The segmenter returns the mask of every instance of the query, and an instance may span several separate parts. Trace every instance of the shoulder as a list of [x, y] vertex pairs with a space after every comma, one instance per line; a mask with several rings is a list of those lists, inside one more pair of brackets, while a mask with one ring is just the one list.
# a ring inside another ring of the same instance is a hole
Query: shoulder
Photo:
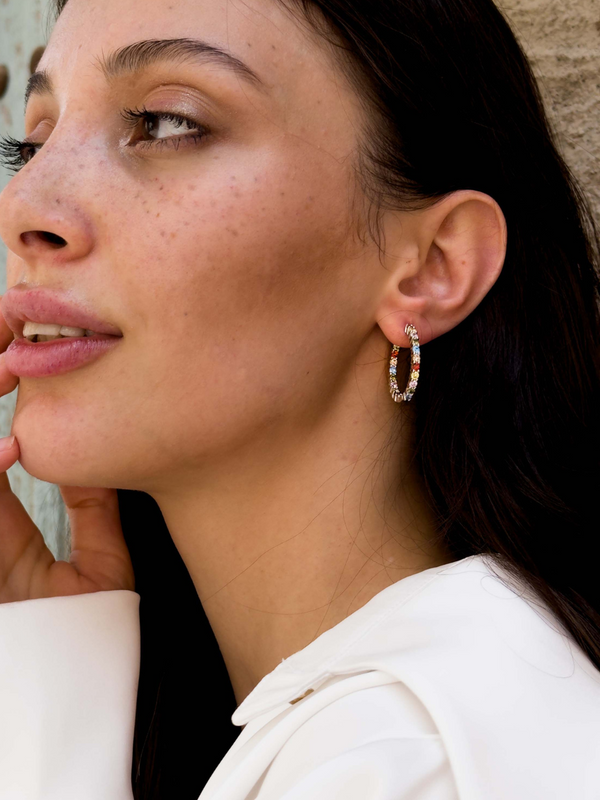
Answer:
[[367, 659], [380, 668], [387, 666], [396, 669], [413, 664], [436, 664], [435, 674], [441, 676], [438, 659], [443, 657], [447, 670], [454, 664], [463, 672], [483, 671], [488, 678], [501, 671], [506, 681], [511, 675], [544, 674], [551, 678], [567, 678], [581, 672], [597, 687], [600, 674], [551, 612], [522, 581], [516, 581], [492, 556], [472, 556], [455, 563], [423, 572], [401, 581], [380, 593], [372, 610], [370, 623], [357, 629], [357, 635], [342, 652], [333, 657], [337, 667]]
[[600, 748], [600, 674], [546, 606], [525, 587], [512, 579], [492, 557], [472, 557], [415, 577], [414, 591], [390, 592], [388, 609], [336, 662], [336, 670], [373, 668], [393, 677], [412, 691], [430, 715], [443, 741], [463, 798], [597, 797], [600, 781], [591, 777], [598, 764]]
[[480, 719], [489, 714], [497, 724], [517, 719], [536, 725], [547, 717], [557, 723], [562, 709], [568, 707], [579, 716], [580, 722], [593, 718], [596, 731], [600, 723], [600, 674], [551, 612], [527, 587], [516, 582], [498, 563], [487, 557], [470, 557], [454, 564], [414, 576], [412, 592], [409, 580], [404, 588], [390, 586], [386, 609], [385, 592], [380, 595], [381, 611], [349, 647], [334, 660], [333, 671], [370, 668], [392, 675], [413, 690], [429, 709], [446, 708], [457, 713], [470, 708]]
[[[274, 704], [313, 690], [289, 716], [290, 734], [280, 740], [279, 752], [272, 765], [272, 778], [299, 769], [298, 782], [319, 780], [330, 788], [330, 796], [353, 798], [344, 781], [360, 781], [360, 775], [383, 775], [381, 798], [401, 798], [414, 795], [401, 793], [414, 765], [414, 779], [439, 784], [429, 797], [452, 798], [455, 784], [461, 800], [533, 800], [537, 798], [596, 798], [600, 789], [597, 773], [600, 748], [600, 674], [545, 606], [518, 584], [490, 557], [476, 556], [411, 576], [381, 592], [363, 608], [280, 665], [264, 684]], [[387, 783], [398, 785], [397, 795], [388, 794]], [[344, 785], [334, 791], [336, 779]]]
[[572, 678], [569, 687], [581, 680], [594, 689], [599, 686], [600, 674], [546, 606], [522, 581], [517, 581], [491, 556], [479, 555], [418, 573], [389, 586], [356, 612], [280, 665], [275, 672], [280, 674], [276, 680], [281, 683], [282, 674], [314, 676], [373, 669], [389, 672], [404, 681], [417, 670], [437, 684], [455, 685], [465, 683], [465, 675], [479, 675], [487, 684], [494, 683], [494, 675], [502, 675], [504, 685], [513, 677], [519, 681], [527, 676], [542, 682], [541, 674], [547, 676], [547, 683], [557, 688], [562, 679]]

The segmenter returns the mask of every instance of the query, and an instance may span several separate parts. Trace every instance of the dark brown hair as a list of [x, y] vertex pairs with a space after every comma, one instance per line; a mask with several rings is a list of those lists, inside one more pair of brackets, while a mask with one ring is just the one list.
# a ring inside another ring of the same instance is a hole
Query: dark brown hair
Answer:
[[[457, 327], [423, 347], [427, 364], [413, 402], [416, 432], [415, 459], [447, 549], [457, 559], [476, 553], [490, 553], [547, 605], [596, 667], [600, 668], [600, 584], [594, 544], [599, 531], [597, 493], [600, 488], [600, 339], [598, 237], [586, 200], [558, 152], [530, 66], [505, 19], [490, 0], [278, 0], [313, 33], [323, 37], [364, 102], [366, 120], [355, 163], [377, 215], [384, 207], [419, 208], [459, 189], [475, 189], [491, 195], [501, 206], [508, 224], [508, 250], [502, 274], [482, 303]], [[157, 506], [142, 493], [120, 491], [121, 514], [141, 597], [142, 659], [134, 748], [133, 779], [136, 800], [172, 797], [194, 800], [235, 735], [228, 718], [236, 705], [220, 654], [186, 570], [171, 541]], [[66, 0], [56, 0], [59, 13]]]

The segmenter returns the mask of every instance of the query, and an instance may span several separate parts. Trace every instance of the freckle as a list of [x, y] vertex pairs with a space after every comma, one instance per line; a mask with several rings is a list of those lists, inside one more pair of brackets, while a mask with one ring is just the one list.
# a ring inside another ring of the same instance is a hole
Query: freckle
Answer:
[[285, 192], [281, 191], [280, 194], [281, 196], [285, 196]]
[[247, 42], [247, 46], [250, 47], [252, 47], [252, 44], [249, 42]]
[[276, 46], [272, 44], [271, 47], [274, 51], [276, 48]]
[[164, 186], [161, 185], [159, 188], [159, 191], [163, 191], [164, 187]]
[[56, 198], [55, 202], [58, 206], [59, 204], [60, 206], [61, 202], [59, 198]]
[[172, 231], [170, 235], [171, 240], [172, 239], [176, 238], [177, 234], [177, 232], [176, 231]]
[[184, 312], [184, 316], [188, 317], [186, 316], [188, 316], [188, 312]]
[[157, 218], [160, 217], [160, 213], [159, 211], [156, 215]]

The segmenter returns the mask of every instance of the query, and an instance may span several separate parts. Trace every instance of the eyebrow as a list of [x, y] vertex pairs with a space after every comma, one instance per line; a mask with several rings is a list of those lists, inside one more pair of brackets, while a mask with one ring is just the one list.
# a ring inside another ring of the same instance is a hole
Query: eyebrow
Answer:
[[[216, 65], [228, 69], [255, 87], [264, 90], [266, 86], [259, 77], [249, 66], [226, 50], [202, 40], [186, 38], [162, 39], [144, 40], [127, 45], [106, 56], [102, 56], [97, 59], [97, 64], [109, 82], [121, 76], [139, 72], [160, 61], [169, 60], [181, 63], [192, 62]], [[25, 106], [32, 94], [41, 95], [54, 92], [50, 74], [45, 70], [33, 72], [28, 82], [25, 94]]]

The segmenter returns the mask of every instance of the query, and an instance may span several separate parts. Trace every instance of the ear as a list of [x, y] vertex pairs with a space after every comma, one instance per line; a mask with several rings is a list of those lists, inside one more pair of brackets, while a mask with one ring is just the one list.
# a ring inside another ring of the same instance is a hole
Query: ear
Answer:
[[[385, 255], [389, 275], [377, 312], [377, 322], [390, 343], [408, 347], [411, 343], [403, 330], [408, 322], [416, 326], [421, 344], [446, 333], [468, 316], [484, 298], [499, 277], [505, 259], [507, 234], [505, 218], [497, 202], [487, 195], [476, 191], [466, 190], [452, 193], [425, 210], [401, 214], [391, 226], [394, 256]], [[386, 228], [386, 243], [390, 240]]]

